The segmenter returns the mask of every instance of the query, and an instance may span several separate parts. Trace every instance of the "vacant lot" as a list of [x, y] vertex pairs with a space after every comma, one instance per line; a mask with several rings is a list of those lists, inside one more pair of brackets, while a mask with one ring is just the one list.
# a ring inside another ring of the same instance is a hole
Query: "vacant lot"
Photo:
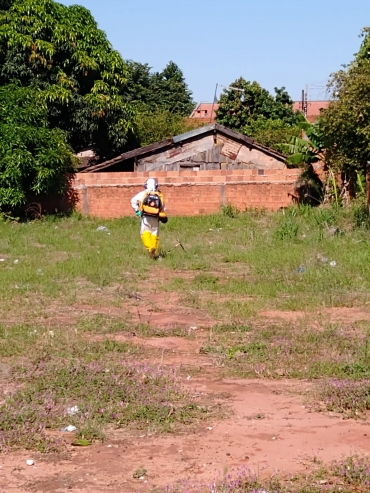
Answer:
[[[139, 239], [139, 223], [134, 218], [103, 222], [76, 216], [25, 223], [0, 223], [1, 324], [0, 329], [0, 491], [13, 492], [121, 492], [171, 489], [175, 491], [207, 491], [207, 484], [218, 482], [218, 490], [229, 493], [257, 491], [306, 492], [369, 491], [370, 477], [370, 435], [367, 418], [370, 407], [370, 229], [363, 209], [292, 209], [274, 214], [258, 212], [239, 213], [228, 206], [218, 215], [193, 218], [174, 218], [162, 229], [161, 256], [155, 263], [147, 257]], [[75, 431], [62, 431], [70, 425]]]

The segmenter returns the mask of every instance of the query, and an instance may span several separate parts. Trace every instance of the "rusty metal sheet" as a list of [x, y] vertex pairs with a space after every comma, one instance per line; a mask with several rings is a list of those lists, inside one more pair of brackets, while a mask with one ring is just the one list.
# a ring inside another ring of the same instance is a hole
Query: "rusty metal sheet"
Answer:
[[221, 151], [221, 155], [225, 156], [232, 160], [236, 160], [237, 157], [242, 146], [242, 144], [223, 137], [224, 136], [218, 136], [217, 139], [218, 143], [223, 143], [223, 146]]
[[167, 158], [171, 158], [179, 155], [182, 154], [182, 149], [179, 145], [179, 147], [175, 147], [171, 149], [170, 149], [166, 152], [166, 156]]

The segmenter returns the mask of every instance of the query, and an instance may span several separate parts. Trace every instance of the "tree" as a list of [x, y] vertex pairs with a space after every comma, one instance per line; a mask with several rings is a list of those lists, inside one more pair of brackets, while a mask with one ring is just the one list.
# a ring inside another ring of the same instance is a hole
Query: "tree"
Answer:
[[330, 164], [335, 170], [354, 175], [358, 171], [364, 171], [370, 158], [370, 59], [363, 59], [362, 55], [346, 68], [332, 75], [329, 86], [333, 98], [328, 108], [322, 112], [320, 120], [320, 128], [325, 135], [331, 150]]
[[8, 10], [12, 4], [14, 0], [0, 0], [0, 10]]
[[174, 62], [170, 61], [161, 73], [153, 73], [150, 86], [150, 92], [148, 100], [148, 104], [165, 110], [185, 116], [189, 116], [195, 106], [192, 97], [192, 93], [188, 88], [184, 78], [183, 73], [180, 69]]
[[296, 122], [296, 116], [293, 110], [293, 102], [284, 88], [275, 88], [275, 96], [272, 96], [267, 90], [262, 88], [257, 82], [250, 82], [241, 77], [231, 84], [230, 88], [225, 89], [220, 98], [219, 105], [217, 112], [217, 122], [225, 126], [244, 133], [244, 129], [250, 127], [254, 122], [258, 121], [262, 125], [268, 120], [279, 120], [285, 124], [293, 126]]
[[364, 38], [359, 51], [356, 55], [356, 61], [359, 62], [366, 60], [370, 60], [370, 27], [366, 27], [362, 29], [362, 31], [360, 37]]
[[130, 107], [122, 98], [126, 85], [127, 66], [118, 52], [113, 49], [104, 32], [98, 29], [96, 22], [88, 10], [77, 5], [66, 7], [52, 0], [0, 0], [0, 82], [1, 86], [17, 79], [24, 87], [31, 86], [43, 91], [46, 97], [49, 123], [52, 128], [60, 128], [66, 132], [68, 141], [76, 152], [92, 143], [96, 152], [101, 158], [113, 156], [124, 150], [132, 130], [133, 113]]
[[192, 94], [187, 85], [184, 78], [183, 73], [177, 65], [173, 62], [169, 62], [162, 72], [157, 72], [151, 73], [151, 68], [147, 65], [129, 61], [128, 66], [129, 70], [128, 74], [127, 89], [125, 97], [126, 101], [135, 104], [139, 104], [141, 108], [143, 103], [147, 106], [147, 110], [156, 111], [159, 109], [183, 116], [188, 117], [194, 108], [194, 102], [192, 99]]
[[0, 211], [10, 212], [26, 204], [29, 194], [39, 195], [44, 194], [63, 193], [67, 184], [66, 179], [69, 173], [74, 173], [75, 159], [70, 148], [67, 143], [65, 134], [60, 129], [48, 129], [48, 110], [45, 96], [39, 88], [27, 88], [14, 84], [0, 87]]
[[281, 142], [289, 141], [293, 137], [301, 137], [301, 129], [297, 126], [290, 125], [281, 120], [267, 119], [263, 117], [259, 117], [255, 120], [252, 120], [249, 124], [244, 126], [242, 130], [244, 134], [249, 136], [259, 143], [267, 147], [280, 151], [280, 146]]
[[151, 78], [152, 80], [151, 68], [148, 64], [144, 64], [129, 60], [127, 63], [128, 69], [126, 85], [124, 96], [125, 101], [142, 106], [143, 104], [148, 105], [149, 97], [151, 90]]
[[190, 114], [194, 106], [191, 96], [184, 79], [182, 71], [171, 61], [162, 72], [152, 72], [148, 64], [142, 64], [129, 60], [128, 65], [128, 76], [124, 99], [135, 108], [136, 145], [144, 146], [185, 132], [195, 128], [196, 124], [189, 122], [187, 118]]
[[370, 32], [370, 28], [363, 28], [361, 35], [364, 39], [357, 54], [352, 62], [341, 70], [331, 75], [328, 85], [332, 100], [328, 108], [322, 111], [319, 123], [321, 131], [325, 134], [331, 153], [329, 165], [334, 169], [352, 175], [365, 170], [367, 163], [370, 159]]
[[159, 109], [151, 110], [147, 107], [144, 106], [138, 110], [136, 118], [137, 137], [140, 145], [143, 146], [169, 138], [189, 131], [197, 127], [197, 122], [192, 122], [188, 119], [178, 114], [175, 114], [165, 109]]

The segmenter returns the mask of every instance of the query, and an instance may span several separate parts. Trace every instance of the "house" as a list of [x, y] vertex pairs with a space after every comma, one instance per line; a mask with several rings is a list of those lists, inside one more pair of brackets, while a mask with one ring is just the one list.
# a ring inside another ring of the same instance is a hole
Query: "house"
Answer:
[[191, 114], [189, 118], [199, 120], [199, 121], [212, 123], [215, 122], [216, 116], [216, 112], [219, 106], [219, 103], [214, 103], [200, 102], [196, 107]]
[[117, 157], [96, 165], [89, 166], [81, 172], [86, 173], [94, 173], [103, 171], [116, 172], [124, 171], [149, 172], [186, 170], [190, 171], [251, 169], [260, 170], [285, 169], [285, 156], [256, 142], [251, 138], [218, 124], [213, 123], [196, 129], [181, 135], [137, 149], [125, 153]]
[[[300, 111], [305, 114], [306, 110], [306, 117], [309, 122], [312, 123], [320, 116], [320, 110], [328, 107], [330, 101], [309, 101], [304, 103], [302, 108], [302, 101], [298, 101], [293, 103], [293, 111]], [[192, 113], [189, 118], [202, 122], [207, 122], [211, 123], [216, 121], [216, 112], [219, 106], [219, 103], [207, 103], [203, 102], [198, 104], [194, 111]]]
[[302, 101], [294, 102], [293, 107], [293, 111], [301, 111], [306, 117], [309, 122], [312, 123], [316, 121], [320, 115], [320, 109], [326, 109], [329, 105], [330, 101], [326, 101], [309, 101], [302, 103]]

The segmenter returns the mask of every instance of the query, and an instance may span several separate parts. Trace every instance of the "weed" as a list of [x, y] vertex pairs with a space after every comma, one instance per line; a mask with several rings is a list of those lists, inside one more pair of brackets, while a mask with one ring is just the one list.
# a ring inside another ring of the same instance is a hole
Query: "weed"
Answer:
[[351, 493], [368, 493], [370, 483], [370, 463], [368, 457], [358, 457], [354, 456], [335, 462], [324, 468], [321, 466], [310, 473], [298, 474], [284, 478], [275, 474], [265, 480], [247, 468], [241, 468], [238, 473], [231, 474], [226, 471], [210, 484], [194, 480], [181, 482], [167, 488], [165, 493], [182, 493], [186, 492], [199, 493], [338, 493], [342, 492]]
[[310, 326], [307, 322], [271, 324], [262, 322], [258, 320], [253, 320], [246, 326], [242, 323], [238, 331], [238, 323], [230, 326], [217, 325], [210, 330], [209, 341], [202, 346], [201, 350], [204, 354], [217, 355], [223, 358], [224, 372], [228, 375], [235, 375], [243, 377], [250, 377], [255, 376], [271, 378], [306, 378], [315, 379], [323, 377], [331, 377], [340, 379], [365, 380], [370, 379], [370, 368], [368, 360], [367, 339], [367, 327], [360, 328], [356, 327], [356, 331], [343, 331], [339, 325], [321, 323], [320, 329]]
[[140, 478], [144, 477], [146, 475], [147, 471], [148, 470], [143, 467], [144, 466], [140, 466], [133, 474], [133, 478], [139, 479]]
[[[347, 306], [369, 302], [370, 282], [370, 268], [367, 245], [370, 233], [364, 226], [364, 217], [354, 220], [358, 209], [322, 208], [310, 209], [302, 207], [276, 214], [255, 212], [240, 213], [231, 221], [224, 214], [186, 218], [173, 218], [171, 225], [163, 234], [163, 251], [172, 249], [178, 238], [186, 245], [186, 253], [176, 249], [154, 267], [165, 274], [164, 284], [173, 284], [172, 271], [200, 271], [207, 276], [217, 277], [220, 281], [211, 283], [211, 291], [223, 294], [255, 297], [248, 304], [252, 313], [266, 306], [278, 309], [312, 309], [324, 305]], [[72, 217], [61, 219], [20, 224], [0, 222], [0, 252], [5, 261], [0, 264], [2, 279], [0, 290], [4, 311], [27, 310], [27, 317], [35, 311], [37, 301], [42, 303], [58, 301], [60, 305], [83, 303], [94, 305], [107, 303], [108, 293], [118, 284], [136, 290], [153, 267], [147, 258], [138, 237], [137, 243], [127, 240], [138, 234], [136, 221], [126, 218], [105, 222], [112, 235], [100, 235], [95, 231], [99, 223], [93, 220]], [[323, 227], [324, 222], [351, 233], [350, 235], [326, 237]], [[316, 255], [323, 252], [337, 263], [337, 269], [330, 269], [316, 262]], [[304, 276], [293, 276], [299, 265], [305, 266]], [[207, 290], [207, 283], [194, 282], [194, 289]], [[117, 295], [109, 303], [121, 304], [125, 301]], [[188, 292], [189, 283], [183, 282], [178, 288]], [[226, 306], [226, 314], [238, 308]], [[220, 265], [222, 258], [229, 263]], [[42, 275], [37, 273], [42, 267]]]
[[352, 380], [331, 380], [323, 383], [318, 386], [318, 397], [324, 404], [327, 410], [343, 413], [351, 417], [357, 417], [361, 415], [366, 411], [370, 409], [370, 380], [362, 380], [360, 383]]
[[204, 274], [200, 274], [195, 277], [193, 281], [195, 285], [197, 285], [198, 289], [200, 288], [211, 289], [211, 290], [217, 286], [219, 281], [218, 277], [212, 276], [214, 275]]
[[[66, 425], [66, 420], [78, 428], [80, 438], [91, 440], [102, 438], [102, 429], [108, 422], [117, 427], [133, 426], [155, 430], [163, 430], [177, 423], [190, 423], [208, 413], [202, 412], [181, 389], [180, 382], [174, 373], [146, 365], [127, 362], [103, 365], [99, 362], [86, 363], [79, 361], [62, 362], [52, 358], [23, 370], [18, 377], [19, 389], [0, 406], [0, 450], [6, 450], [14, 447], [35, 448], [44, 452], [58, 448], [58, 442], [47, 434], [47, 429], [55, 429]], [[68, 416], [67, 409], [71, 404], [78, 412]]]
[[326, 223], [329, 227], [333, 226], [336, 220], [336, 216], [337, 216], [334, 208], [319, 208], [314, 216], [315, 222], [320, 226], [324, 226]]
[[257, 342], [253, 342], [248, 345], [236, 345], [229, 348], [227, 352], [229, 359], [233, 359], [237, 354], [242, 354], [251, 355], [256, 355], [257, 357], [264, 356], [267, 351], [267, 345], [263, 343]]
[[80, 317], [76, 325], [77, 330], [83, 332], [89, 333], [90, 332], [97, 334], [113, 334], [119, 332], [124, 332], [127, 328], [127, 320], [121, 318], [108, 316], [100, 314], [89, 316], [84, 316]]
[[25, 324], [21, 324], [7, 327], [3, 325], [0, 325], [0, 357], [9, 357], [22, 355], [34, 344], [38, 337], [40, 331], [36, 327]]
[[292, 240], [296, 238], [298, 234], [299, 228], [299, 226], [293, 216], [286, 216], [282, 221], [276, 230], [275, 233], [276, 238], [280, 240]]
[[352, 456], [340, 461], [336, 462], [333, 467], [335, 476], [344, 480], [345, 484], [354, 487], [370, 487], [370, 472], [369, 461], [367, 457], [356, 456]]
[[358, 228], [364, 228], [368, 229], [370, 226], [369, 210], [367, 206], [362, 202], [364, 201], [355, 201], [352, 206], [351, 209], [351, 214], [353, 218], [353, 222], [355, 227]]
[[224, 333], [245, 332], [250, 332], [253, 330], [251, 325], [246, 325], [242, 323], [238, 323], [234, 322], [236, 323], [226, 324], [216, 324], [216, 325], [212, 327], [212, 332], [216, 334]]
[[238, 214], [240, 214], [240, 211], [235, 207], [230, 204], [221, 207], [221, 211], [223, 215], [229, 218], [233, 218], [237, 217]]
[[250, 416], [247, 416], [247, 420], [262, 420], [266, 418], [266, 416], [262, 413], [256, 413], [258, 414], [254, 414]]

